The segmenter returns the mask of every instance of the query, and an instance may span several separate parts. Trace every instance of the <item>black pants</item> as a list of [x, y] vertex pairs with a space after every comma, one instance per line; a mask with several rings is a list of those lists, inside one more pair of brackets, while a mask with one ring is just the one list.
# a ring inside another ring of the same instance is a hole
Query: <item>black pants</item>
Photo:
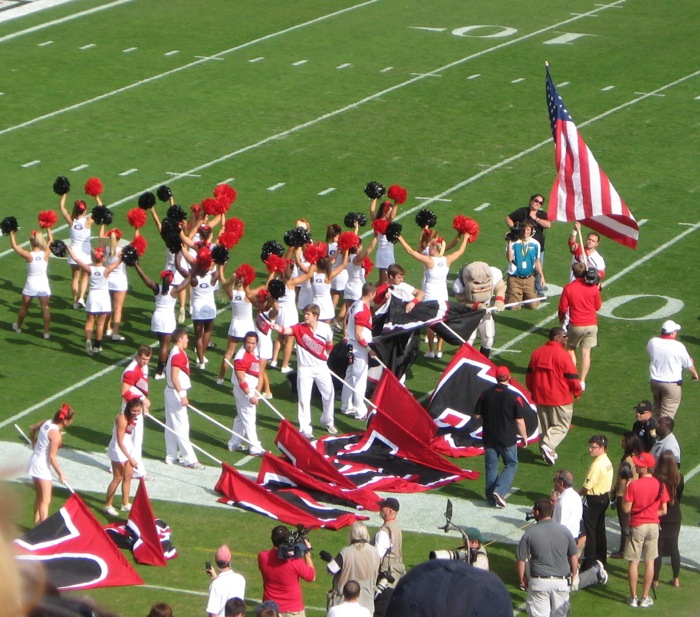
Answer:
[[608, 493], [603, 495], [587, 495], [585, 499], [583, 510], [583, 521], [586, 540], [582, 570], [587, 570], [595, 565], [596, 560], [600, 561], [605, 565], [607, 561], [607, 541], [605, 527], [605, 515], [610, 502]]

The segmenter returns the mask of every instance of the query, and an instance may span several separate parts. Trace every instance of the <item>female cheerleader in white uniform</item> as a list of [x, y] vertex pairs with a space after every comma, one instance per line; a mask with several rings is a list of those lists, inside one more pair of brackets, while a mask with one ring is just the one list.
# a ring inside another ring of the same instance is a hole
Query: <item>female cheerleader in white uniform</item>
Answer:
[[[110, 295], [112, 307], [112, 312], [107, 318], [105, 326], [106, 328], [106, 336], [117, 342], [126, 340], [119, 333], [122, 320], [123, 307], [128, 289], [128, 282], [126, 266], [122, 261], [112, 273], [108, 280], [108, 288]], [[110, 230], [106, 235], [109, 239], [109, 244], [106, 249], [106, 259], [105, 264], [110, 265], [121, 258], [122, 247], [118, 244], [122, 236], [121, 231], [115, 228]]]
[[[393, 243], [389, 242], [384, 234], [378, 234], [377, 239], [377, 252], [375, 265], [378, 269], [380, 274], [379, 283], [380, 285], [388, 280], [386, 269], [395, 262]], [[398, 208], [397, 204], [390, 201], [383, 201], [379, 209], [377, 209], [377, 199], [373, 199], [370, 204], [370, 214], [372, 221], [384, 219], [391, 223], [396, 216]]]
[[[94, 221], [91, 217], [87, 216], [87, 205], [82, 199], [74, 202], [72, 212], [69, 214], [65, 206], [66, 198], [65, 194], [61, 196], [59, 205], [62, 216], [70, 227], [70, 241], [69, 246], [83, 263], [89, 263], [91, 259], [90, 229]], [[74, 309], [85, 308], [85, 295], [87, 291], [89, 276], [72, 256], [67, 260], [72, 270], [71, 287]]]

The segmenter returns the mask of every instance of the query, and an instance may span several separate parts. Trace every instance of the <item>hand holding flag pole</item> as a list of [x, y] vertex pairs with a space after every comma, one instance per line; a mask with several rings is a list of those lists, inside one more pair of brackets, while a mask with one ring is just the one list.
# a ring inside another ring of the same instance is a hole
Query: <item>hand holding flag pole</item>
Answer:
[[[259, 400], [261, 400], [270, 407], [271, 410], [281, 419], [285, 419], [283, 415], [264, 397], [262, 395], [256, 388], [255, 393]], [[227, 359], [223, 360], [235, 371], [232, 363]]]

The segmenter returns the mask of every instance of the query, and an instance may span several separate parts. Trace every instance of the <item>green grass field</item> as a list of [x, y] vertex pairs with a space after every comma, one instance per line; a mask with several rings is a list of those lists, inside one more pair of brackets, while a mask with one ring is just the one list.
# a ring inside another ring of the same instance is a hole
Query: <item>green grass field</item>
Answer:
[[[247, 223], [244, 238], [232, 252], [229, 270], [246, 261], [255, 266], [262, 282], [261, 243], [282, 237], [298, 217], [309, 219], [316, 239], [350, 210], [368, 209], [362, 189], [369, 179], [406, 186], [410, 198], [399, 212], [406, 237], [417, 240], [414, 212], [426, 206], [438, 213], [438, 229], [449, 237], [454, 214], [476, 217], [482, 232], [465, 256], [505, 268], [503, 218], [536, 191], [548, 195], [555, 176], [552, 143], [544, 96], [544, 60], [590, 149], [642, 226], [636, 252], [604, 239], [600, 248], [608, 267], [599, 339], [585, 395], [575, 409], [574, 426], [560, 450], [560, 464], [581, 480], [588, 465], [587, 438], [596, 431], [609, 435], [611, 458], [619, 458], [618, 436], [634, 422], [633, 405], [650, 396], [645, 345], [668, 317], [684, 325], [680, 336], [692, 355], [697, 352], [700, 295], [690, 257], [698, 248], [697, 157], [700, 86], [696, 36], [700, 5], [686, 0], [667, 6], [648, 0], [621, 0], [604, 5], [587, 0], [471, 3], [454, 0], [295, 0], [124, 1], [77, 0], [24, 17], [0, 22], [0, 217], [17, 216], [24, 242], [40, 210], [58, 207], [50, 186], [57, 175], [69, 176], [77, 200], [88, 177], [100, 177], [120, 229], [140, 193], [166, 182], [185, 208], [209, 195], [215, 184], [228, 179], [240, 194], [230, 213]], [[70, 308], [69, 268], [61, 259], [51, 262], [53, 327], [51, 341], [42, 340], [38, 307], [33, 307], [20, 335], [12, 332], [26, 268], [3, 237], [0, 241], [1, 442], [18, 442], [13, 422], [26, 428], [68, 401], [79, 414], [65, 439], [65, 449], [94, 452], [105, 449], [119, 402], [119, 364], [139, 343], [150, 342], [151, 294], [132, 273], [121, 344], [106, 344], [104, 354], [90, 358], [84, 353], [83, 315]], [[273, 521], [246, 513], [157, 501], [154, 511], [171, 524], [180, 556], [165, 569], [137, 568], [150, 587], [93, 591], [89, 594], [125, 617], [143, 616], [154, 601], [170, 601], [178, 616], [204, 613], [204, 598], [185, 591], [207, 592], [203, 565], [220, 543], [229, 542], [252, 599], [262, 595], [254, 554], [267, 546]], [[538, 311], [501, 314], [497, 319], [497, 359], [523, 381], [529, 355], [556, 321], [556, 298]], [[685, 525], [695, 528], [700, 517], [700, 422], [693, 412], [700, 404], [699, 384], [687, 381], [677, 425], [686, 482], [683, 511]], [[572, 614], [623, 616], [627, 591], [625, 563], [612, 561], [610, 585], [576, 594]], [[523, 454], [510, 503], [524, 508], [551, 489], [551, 473], [531, 448]], [[226, 425], [234, 408], [228, 388], [217, 387], [211, 369], [195, 374], [191, 401]], [[662, 584], [654, 611], [694, 616], [697, 559], [687, 558], [679, 590]], [[522, 611], [525, 594], [517, 590], [512, 543], [523, 516], [507, 510], [514, 534], [489, 547], [493, 566], [511, 591], [515, 609]], [[567, 224], [555, 223], [548, 234], [545, 272], [549, 283], [560, 286], [568, 282]], [[419, 533], [406, 534], [405, 549], [411, 566], [423, 561], [430, 549], [454, 545], [454, 538], [433, 535], [442, 515], [438, 511]], [[219, 458], [233, 463], [242, 457], [226, 452], [224, 432], [194, 416], [193, 440]], [[440, 360], [418, 359], [407, 385], [419, 398], [431, 390], [452, 353]], [[163, 268], [163, 247], [152, 223], [142, 230], [150, 245], [141, 263], [152, 276]], [[290, 420], [296, 418], [296, 403], [279, 372], [272, 372], [274, 403]], [[482, 500], [482, 480], [440, 490], [456, 502]], [[218, 318], [209, 367], [219, 365], [229, 321], [227, 310]], [[304, 590], [308, 606], [323, 607], [328, 578], [323, 574]], [[19, 527], [31, 525], [31, 489], [17, 485]], [[345, 545], [346, 533], [313, 532], [314, 546], [332, 551]], [[147, 430], [145, 454], [155, 460], [164, 457], [162, 435], [153, 425]], [[260, 438], [269, 449], [277, 426], [271, 412], [260, 410]], [[421, 268], [398, 248], [396, 257], [409, 269], [408, 281], [419, 284]], [[162, 415], [160, 385], [152, 384], [155, 412]], [[100, 510], [103, 494], [85, 494], [88, 504]], [[356, 429], [357, 423], [340, 416], [340, 430]], [[697, 555], [696, 547], [685, 541], [680, 552]], [[479, 459], [458, 463], [482, 470]], [[58, 490], [51, 511], [67, 497]], [[251, 460], [242, 469], [255, 472], [259, 463]]]

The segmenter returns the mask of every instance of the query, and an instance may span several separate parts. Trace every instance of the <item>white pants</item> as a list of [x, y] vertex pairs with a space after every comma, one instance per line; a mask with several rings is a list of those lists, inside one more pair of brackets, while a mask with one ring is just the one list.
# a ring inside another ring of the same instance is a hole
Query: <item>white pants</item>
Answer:
[[189, 438], [189, 434], [190, 428], [187, 408], [183, 406], [180, 398], [177, 392], [172, 388], [166, 387], [164, 393], [165, 414], [166, 426], [173, 431], [165, 431], [166, 458], [176, 462], [178, 458], [178, 449], [182, 456], [182, 462], [186, 465], [190, 465], [197, 462], [197, 458]]
[[478, 332], [481, 342], [481, 347], [488, 349], [492, 349], [495, 339], [495, 331], [496, 333], [495, 321], [493, 317], [490, 313], [486, 313], [480, 322], [476, 330], [472, 334], [469, 339], [469, 344], [473, 345], [476, 339], [477, 334]]
[[330, 371], [327, 364], [317, 366], [297, 368], [298, 414], [299, 428], [303, 434], [308, 435], [312, 434], [311, 419], [311, 397], [313, 384], [315, 383], [322, 397], [322, 413], [320, 421], [323, 426], [334, 423], [334, 402], [335, 392]]
[[351, 411], [360, 416], [365, 416], [368, 412], [364, 399], [366, 391], [368, 375], [369, 354], [367, 348], [354, 341], [350, 341], [353, 347], [354, 357], [354, 362], [348, 366], [345, 376], [345, 380], [353, 389], [344, 384], [341, 397], [341, 409], [349, 415]]
[[[250, 449], [253, 454], [260, 454], [263, 450], [262, 446], [257, 436], [256, 423], [256, 418], [257, 406], [252, 404], [246, 395], [236, 382], [233, 388], [233, 394], [236, 405], [236, 414], [233, 424], [233, 430], [239, 437], [232, 435], [228, 443], [228, 447], [234, 449], [241, 445], [241, 441], [240, 437], [245, 437], [250, 443]], [[258, 384], [253, 385], [248, 376], [247, 381], [252, 391]]]
[[567, 579], [544, 579], [530, 578], [528, 586], [527, 609], [529, 617], [568, 617], [570, 610], [570, 589]]

